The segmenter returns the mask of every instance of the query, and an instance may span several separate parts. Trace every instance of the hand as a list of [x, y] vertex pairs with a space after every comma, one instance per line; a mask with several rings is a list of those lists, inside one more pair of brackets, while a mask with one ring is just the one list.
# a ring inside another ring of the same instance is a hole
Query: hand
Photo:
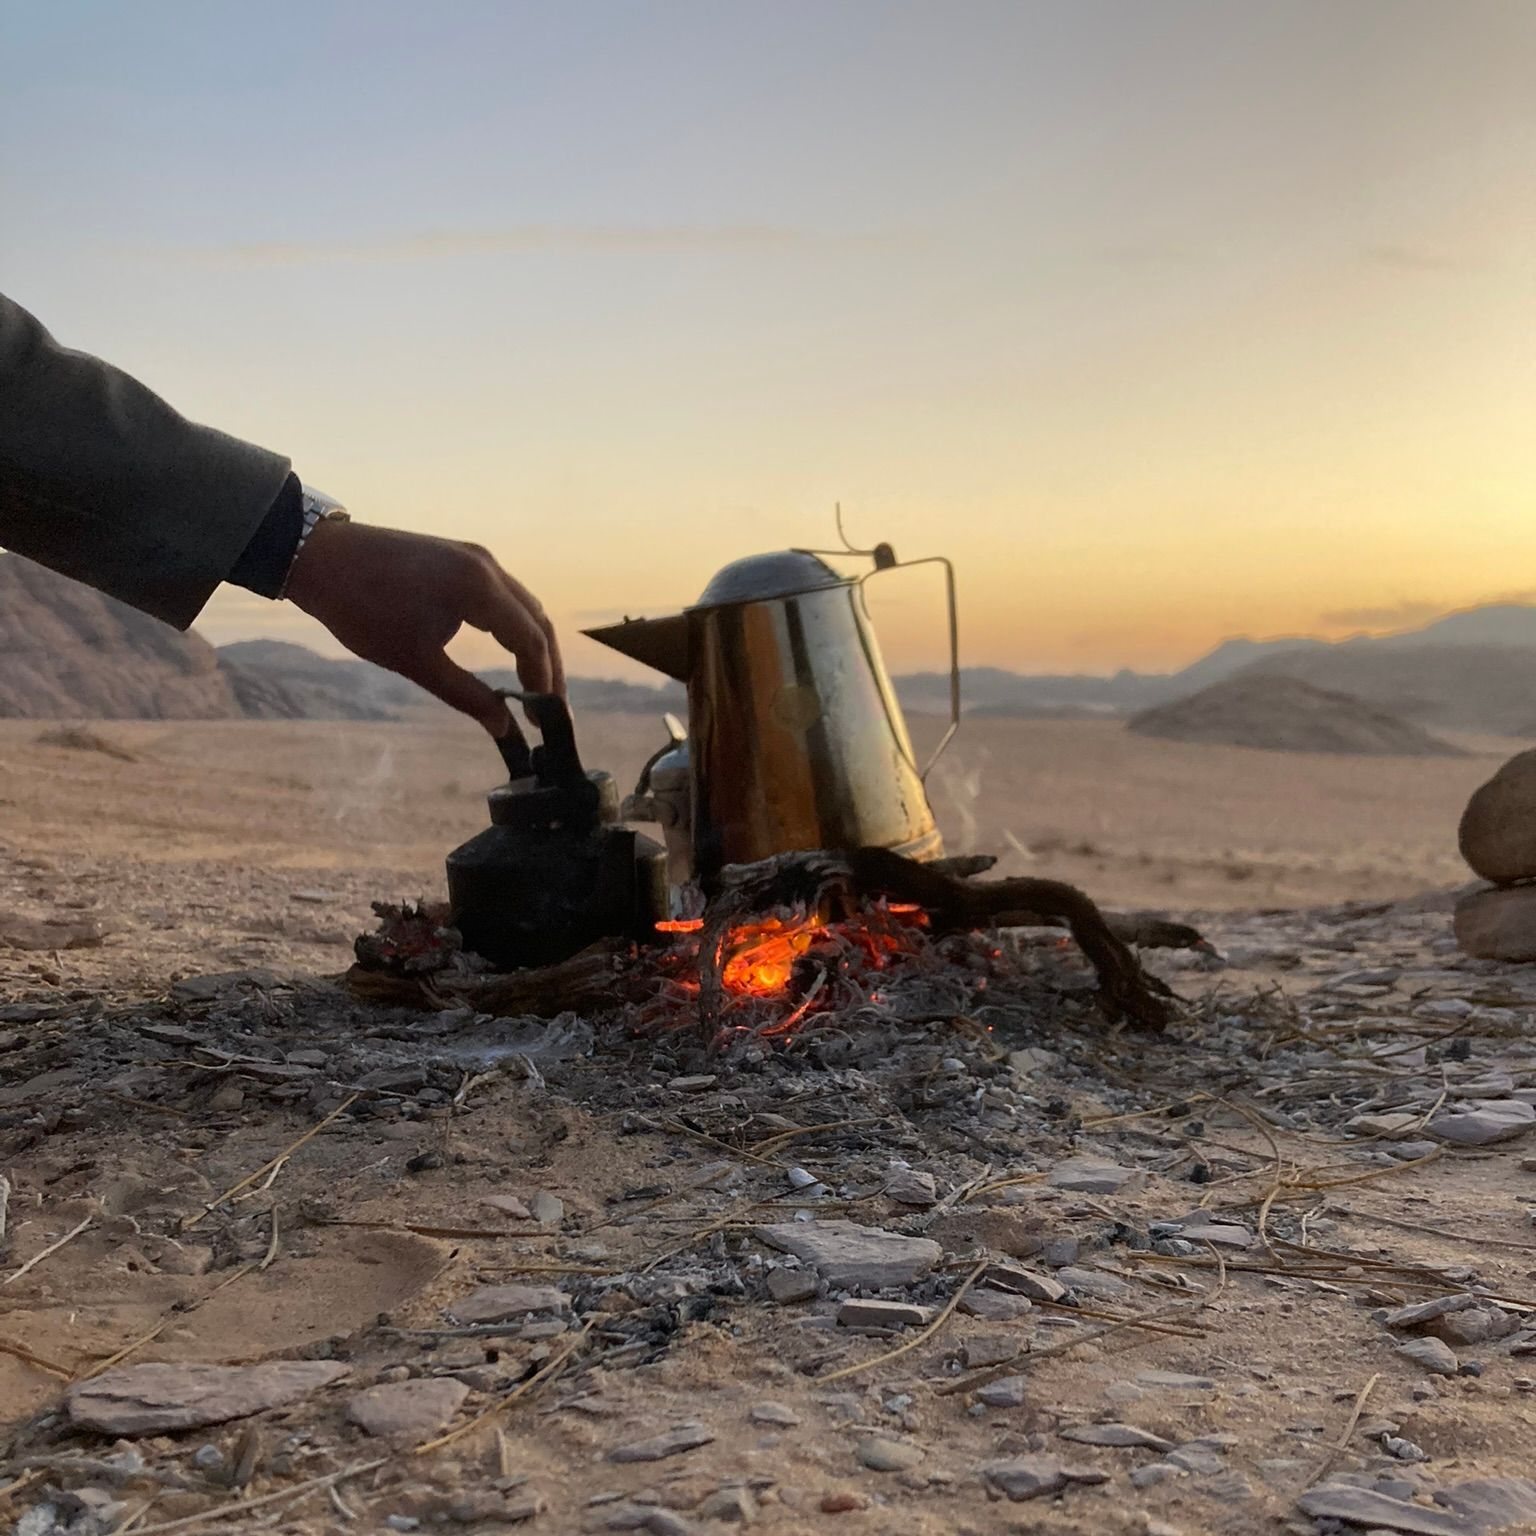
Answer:
[[488, 685], [450, 660], [444, 649], [464, 623], [489, 633], [515, 657], [518, 677], [525, 691], [564, 693], [563, 666], [552, 625], [536, 599], [482, 548], [440, 538], [328, 519], [319, 523], [300, 548], [289, 576], [287, 597], [318, 621], [354, 655], [400, 674], [476, 720], [494, 737], [504, 736], [512, 723], [504, 700]]

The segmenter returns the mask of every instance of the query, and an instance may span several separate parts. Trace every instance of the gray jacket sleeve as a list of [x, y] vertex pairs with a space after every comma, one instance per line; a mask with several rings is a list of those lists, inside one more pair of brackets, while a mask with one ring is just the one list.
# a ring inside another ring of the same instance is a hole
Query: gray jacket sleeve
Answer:
[[0, 544], [184, 630], [190, 625], [217, 585], [226, 578], [284, 485], [291, 464], [283, 457], [186, 420], [149, 390], [100, 360], [62, 347], [23, 309], [0, 294]]

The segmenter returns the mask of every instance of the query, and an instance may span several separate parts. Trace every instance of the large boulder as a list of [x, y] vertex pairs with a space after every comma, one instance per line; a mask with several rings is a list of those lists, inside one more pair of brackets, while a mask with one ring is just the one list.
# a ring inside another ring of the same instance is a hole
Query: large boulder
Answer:
[[1498, 885], [1536, 876], [1536, 748], [1520, 753], [1506, 762], [1490, 780], [1474, 792], [1461, 819], [1458, 835], [1461, 854], [1477, 875]]
[[1481, 888], [1462, 897], [1457, 903], [1454, 915], [1454, 931], [1459, 947], [1473, 957], [1519, 963], [1536, 962], [1536, 886], [1526, 885], [1506, 888]]

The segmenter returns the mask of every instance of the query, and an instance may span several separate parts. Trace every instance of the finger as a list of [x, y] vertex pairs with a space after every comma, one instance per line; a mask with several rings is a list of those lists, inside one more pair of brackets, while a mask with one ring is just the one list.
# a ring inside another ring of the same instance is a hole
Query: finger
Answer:
[[498, 571], [487, 584], [477, 611], [466, 615], [468, 623], [490, 633], [500, 645], [514, 656], [519, 679], [526, 692], [553, 692], [554, 670], [550, 662], [549, 643], [541, 622], [542, 612], [531, 598], [525, 601], [513, 587], [511, 578]]
[[398, 667], [400, 672], [455, 709], [477, 720], [494, 739], [506, 735], [513, 724], [505, 700], [490, 686], [455, 663], [443, 651], [430, 649]]
[[564, 696], [566, 689], [566, 682], [562, 656], [555, 628], [536, 596], [514, 577], [498, 567], [497, 574], [513, 595], [531, 615], [543, 634], [550, 665], [550, 691]]

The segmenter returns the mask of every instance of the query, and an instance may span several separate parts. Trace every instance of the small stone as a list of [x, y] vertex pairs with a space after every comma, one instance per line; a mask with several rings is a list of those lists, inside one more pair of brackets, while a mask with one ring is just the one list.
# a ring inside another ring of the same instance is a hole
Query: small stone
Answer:
[[815, 1268], [830, 1284], [840, 1287], [879, 1290], [913, 1284], [927, 1275], [942, 1256], [942, 1246], [931, 1239], [908, 1237], [842, 1220], [782, 1223], [755, 1228], [755, 1235], [765, 1244], [789, 1253]]
[[450, 1422], [468, 1395], [468, 1388], [456, 1379], [444, 1377], [417, 1379], [372, 1387], [356, 1395], [347, 1406], [347, 1418], [375, 1437], [422, 1440], [439, 1432]]
[[763, 1400], [752, 1405], [748, 1412], [749, 1421], [756, 1425], [778, 1427], [792, 1427], [801, 1423], [801, 1418], [797, 1413], [786, 1405], [775, 1401]]
[[558, 1225], [563, 1219], [565, 1208], [562, 1199], [547, 1191], [541, 1190], [534, 1193], [527, 1203], [533, 1219], [541, 1225], [550, 1226]]
[[1209, 1243], [1217, 1246], [1245, 1249], [1254, 1242], [1254, 1235], [1246, 1228], [1238, 1224], [1222, 1222], [1206, 1219], [1185, 1222], [1178, 1233], [1184, 1241], [1199, 1244]]
[[1138, 1490], [1148, 1488], [1182, 1475], [1181, 1470], [1169, 1462], [1163, 1461], [1133, 1469], [1130, 1475], [1130, 1481]]
[[1008, 1061], [1010, 1069], [1021, 1076], [1026, 1076], [1045, 1071], [1058, 1063], [1060, 1059], [1059, 1054], [1040, 1047], [1027, 1047], [1009, 1053]]
[[862, 1495], [849, 1491], [838, 1490], [825, 1493], [822, 1497], [818, 1506], [821, 1512], [832, 1514], [858, 1511], [867, 1507], [867, 1501]]
[[1475, 1307], [1478, 1299], [1471, 1294], [1460, 1293], [1438, 1297], [1390, 1310], [1379, 1318], [1384, 1327], [1396, 1331], [1413, 1329], [1453, 1312]]
[[330, 1361], [276, 1361], [256, 1365], [150, 1364], [115, 1369], [71, 1387], [66, 1400], [71, 1423], [104, 1433], [127, 1436], [198, 1427], [225, 1422], [289, 1403], [350, 1373], [347, 1365]]
[[1204, 1476], [1215, 1475], [1225, 1470], [1225, 1462], [1221, 1456], [1207, 1447], [1192, 1444], [1178, 1447], [1168, 1453], [1165, 1459], [1168, 1464], [1182, 1471]]
[[888, 1177], [883, 1193], [889, 1198], [901, 1204], [919, 1208], [932, 1207], [938, 1200], [936, 1181], [931, 1173], [905, 1168], [893, 1168]]
[[719, 1489], [704, 1498], [696, 1507], [696, 1512], [701, 1518], [715, 1520], [731, 1524], [747, 1524], [758, 1514], [758, 1506], [750, 1491], [745, 1488], [734, 1487]]
[[1423, 1117], [1413, 1112], [1366, 1113], [1354, 1116], [1346, 1124], [1346, 1129], [1364, 1138], [1379, 1139], [1389, 1139], [1403, 1135], [1419, 1127]]
[[534, 1316], [565, 1316], [570, 1311], [570, 1299], [555, 1286], [515, 1284], [482, 1288], [448, 1308], [449, 1314], [456, 1322], [464, 1325], [490, 1324]]
[[1025, 1405], [1028, 1397], [1026, 1379], [1022, 1376], [1010, 1376], [984, 1384], [976, 1389], [974, 1395], [979, 1402], [994, 1408], [1017, 1408]]
[[1107, 1475], [1092, 1468], [1077, 1468], [1066, 1465], [1056, 1457], [1044, 1454], [1031, 1454], [986, 1464], [981, 1469], [985, 1479], [1013, 1502], [1019, 1502], [1059, 1491], [1072, 1483], [1091, 1483], [1107, 1481]]
[[1480, 1306], [1458, 1311], [1437, 1319], [1428, 1324], [1425, 1330], [1454, 1348], [1489, 1342], [1503, 1338], [1516, 1331], [1519, 1325], [1515, 1318], [1494, 1306]]
[[882, 1436], [870, 1436], [859, 1441], [856, 1451], [859, 1462], [871, 1470], [879, 1472], [893, 1472], [911, 1470], [925, 1459], [925, 1451], [909, 1442], [893, 1440]]
[[842, 1303], [837, 1314], [837, 1324], [842, 1327], [857, 1328], [898, 1329], [921, 1326], [933, 1316], [932, 1308], [902, 1302], [855, 1298]]
[[1118, 1276], [1100, 1270], [1071, 1266], [1066, 1266], [1057, 1271], [1056, 1279], [1076, 1295], [1098, 1300], [1113, 1301], [1122, 1299], [1129, 1294], [1131, 1288], [1128, 1282]]
[[1110, 1161], [1086, 1156], [1070, 1158], [1055, 1166], [1047, 1177], [1050, 1186], [1066, 1190], [1091, 1194], [1110, 1195], [1133, 1192], [1145, 1188], [1149, 1176], [1142, 1170], [1128, 1169]]
[[657, 1436], [619, 1446], [608, 1452], [608, 1460], [621, 1463], [658, 1461], [697, 1448], [714, 1440], [714, 1433], [700, 1423], [686, 1423]]
[[698, 1074], [694, 1075], [676, 1077], [668, 1081], [667, 1086], [672, 1091], [682, 1093], [696, 1093], [705, 1091], [715, 1086], [719, 1080], [716, 1074]]
[[213, 1444], [204, 1444], [197, 1449], [192, 1458], [194, 1464], [199, 1470], [214, 1472], [222, 1470], [225, 1465], [225, 1457], [221, 1448]]
[[1388, 1434], [1381, 1437], [1382, 1445], [1387, 1454], [1398, 1460], [1408, 1462], [1421, 1462], [1430, 1460], [1427, 1452], [1413, 1442], [1401, 1437]]
[[1164, 1453], [1173, 1449], [1173, 1443], [1149, 1431], [1127, 1424], [1109, 1423], [1070, 1426], [1059, 1431], [1061, 1437], [1078, 1443], [1104, 1447], [1149, 1449]]
[[1512, 1139], [1536, 1128], [1536, 1107], [1519, 1100], [1485, 1100], [1468, 1107], [1459, 1106], [1447, 1109], [1432, 1117], [1425, 1127], [1427, 1134], [1458, 1145], [1480, 1146]]
[[516, 1196], [508, 1194], [494, 1194], [482, 1198], [480, 1203], [515, 1220], [532, 1220], [532, 1214], [524, 1201]]
[[960, 1347], [960, 1358], [966, 1369], [980, 1369], [1005, 1363], [1018, 1357], [1024, 1341], [1010, 1334], [996, 1333], [977, 1335], [969, 1338]]
[[1157, 1389], [1201, 1391], [1214, 1389], [1217, 1383], [1209, 1377], [1154, 1369], [1137, 1372], [1136, 1381], [1140, 1386]]
[[237, 1111], [242, 1108], [245, 1101], [245, 1093], [238, 1083], [227, 1081], [219, 1086], [209, 1099], [209, 1107], [213, 1112], [225, 1113]]
[[817, 1280], [813, 1271], [806, 1269], [793, 1269], [777, 1266], [768, 1270], [766, 1277], [767, 1288], [773, 1300], [782, 1305], [792, 1304], [814, 1298], [817, 1293]]
[[1441, 1340], [1431, 1337], [1411, 1340], [1397, 1347], [1397, 1353], [1434, 1375], [1450, 1376], [1456, 1374], [1459, 1368], [1459, 1362], [1453, 1351]]
[[1067, 1287], [1053, 1277], [1017, 1266], [1002, 1264], [988, 1265], [981, 1277], [982, 1284], [1036, 1301], [1059, 1304], [1067, 1295]]

